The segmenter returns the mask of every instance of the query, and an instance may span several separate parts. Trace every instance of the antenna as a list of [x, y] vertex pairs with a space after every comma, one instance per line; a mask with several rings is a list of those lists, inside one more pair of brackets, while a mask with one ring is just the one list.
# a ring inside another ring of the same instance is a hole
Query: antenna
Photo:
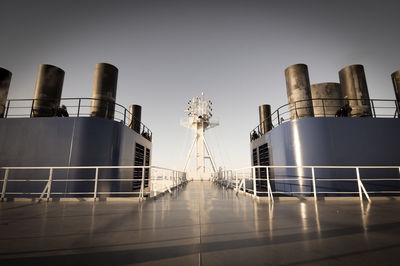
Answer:
[[[205, 100], [204, 96], [204, 92], [202, 92], [200, 97], [194, 97], [188, 101], [188, 108], [184, 111], [187, 113], [188, 117], [187, 121], [181, 122], [182, 126], [193, 129], [196, 133], [193, 143], [191, 147], [185, 163], [184, 171], [185, 173], [190, 159], [195, 158], [196, 160], [196, 167], [195, 176], [192, 177], [192, 179], [198, 179], [203, 180], [203, 178], [211, 178], [211, 173], [205, 173], [205, 160], [208, 159], [210, 160], [213, 171], [215, 172], [217, 168], [204, 135], [205, 131], [219, 125], [219, 122], [211, 121], [212, 115], [212, 102], [209, 100]], [[193, 151], [195, 146], [197, 151], [195, 156], [192, 156]]]

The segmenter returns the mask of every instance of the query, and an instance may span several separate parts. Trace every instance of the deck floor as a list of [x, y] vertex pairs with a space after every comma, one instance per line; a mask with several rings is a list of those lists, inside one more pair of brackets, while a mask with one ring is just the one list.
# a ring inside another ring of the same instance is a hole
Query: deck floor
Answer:
[[265, 200], [256, 201], [251, 198], [220, 187], [210, 182], [191, 182], [181, 190], [163, 196], [155, 200], [149, 200], [142, 202], [44, 202], [40, 203], [28, 202], [0, 202], [0, 265], [195, 265], [399, 265], [400, 243], [400, 200], [376, 199], [370, 204], [356, 200], [330, 200], [320, 201], [280, 200], [271, 205]]

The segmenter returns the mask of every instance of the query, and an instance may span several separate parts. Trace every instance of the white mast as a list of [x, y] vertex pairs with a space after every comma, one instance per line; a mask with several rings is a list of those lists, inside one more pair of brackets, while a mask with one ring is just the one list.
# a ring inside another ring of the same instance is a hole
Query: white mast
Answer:
[[[212, 107], [211, 109], [212, 102], [204, 100], [204, 93], [202, 92], [201, 97], [195, 97], [191, 99], [188, 103], [189, 106], [187, 110], [184, 111], [188, 113], [188, 121], [185, 123], [180, 123], [184, 126], [192, 129], [196, 132], [196, 136], [186, 159], [184, 170], [186, 172], [188, 164], [191, 158], [196, 158], [196, 169], [194, 178], [198, 179], [209, 178], [211, 174], [206, 174], [205, 164], [205, 160], [208, 159], [210, 160], [213, 171], [215, 172], [217, 168], [216, 167], [215, 162], [212, 156], [204, 135], [205, 131], [206, 130], [219, 125], [219, 122], [211, 122], [210, 120], [212, 116]], [[192, 156], [192, 153], [195, 146], [196, 146], [196, 156]]]

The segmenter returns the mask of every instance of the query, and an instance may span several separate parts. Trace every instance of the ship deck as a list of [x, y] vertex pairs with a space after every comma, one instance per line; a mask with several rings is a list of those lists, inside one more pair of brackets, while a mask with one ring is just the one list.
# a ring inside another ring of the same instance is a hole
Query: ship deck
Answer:
[[7, 265], [219, 265], [398, 265], [398, 255], [400, 251], [400, 199], [373, 199], [372, 203], [361, 202], [357, 199], [347, 199], [339, 198], [320, 201], [280, 199], [271, 204], [266, 199], [258, 200], [223, 188], [211, 182], [190, 182], [182, 189], [155, 199], [143, 201], [107, 201], [93, 202], [87, 201], [67, 202], [0, 202], [0, 265]]

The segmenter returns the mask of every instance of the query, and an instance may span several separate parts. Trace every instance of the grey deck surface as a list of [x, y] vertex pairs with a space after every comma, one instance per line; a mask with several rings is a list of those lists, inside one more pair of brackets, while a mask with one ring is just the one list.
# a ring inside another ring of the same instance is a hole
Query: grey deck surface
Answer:
[[128, 265], [132, 264], [149, 265], [400, 265], [400, 200], [376, 200], [369, 204], [354, 200], [334, 200], [318, 201], [316, 206], [314, 201], [280, 200], [271, 205], [266, 201], [257, 201], [229, 190], [225, 190], [210, 182], [191, 182], [182, 190], [161, 197], [156, 200], [148, 200], [142, 203], [136, 202], [46, 202], [39, 203], [27, 202], [0, 202], [0, 265]]

